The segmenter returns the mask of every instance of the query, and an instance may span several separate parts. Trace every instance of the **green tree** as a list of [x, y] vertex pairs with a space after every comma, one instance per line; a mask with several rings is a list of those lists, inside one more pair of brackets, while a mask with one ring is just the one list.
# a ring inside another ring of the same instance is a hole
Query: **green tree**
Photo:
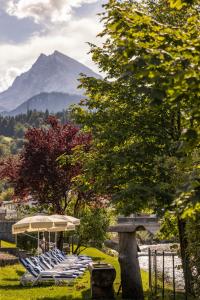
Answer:
[[13, 188], [10, 187], [6, 189], [0, 193], [0, 202], [3, 201], [10, 201], [12, 200], [14, 195], [14, 191]]
[[200, 296], [200, 254], [199, 256], [200, 250], [200, 242], [199, 244], [200, 238], [200, 233], [199, 229], [200, 225], [200, 205], [199, 208], [198, 212], [196, 212], [195, 216], [190, 217], [186, 227], [186, 232], [188, 240], [188, 249], [187, 249], [190, 254], [191, 259], [190, 260], [190, 267], [192, 268], [193, 272], [193, 280], [194, 292], [197, 300]]
[[17, 123], [14, 127], [14, 132], [15, 136], [19, 138], [23, 138], [25, 133], [25, 128], [26, 130], [25, 125], [24, 127], [21, 123]]
[[109, 225], [109, 218], [108, 213], [105, 209], [99, 208], [93, 208], [88, 206], [88, 207], [84, 209], [81, 214], [81, 223], [77, 230], [78, 239], [77, 242], [76, 248], [74, 252], [74, 253], [78, 254], [85, 248], [89, 247], [102, 248], [102, 245], [106, 238], [108, 225]]
[[[184, 23], [180, 20], [181, 12], [164, 7], [165, 11], [161, 18], [163, 0], [152, 5], [152, 2], [135, 3], [131, 1], [120, 2], [112, 0], [105, 6], [106, 10], [104, 17], [104, 31], [99, 35], [105, 39], [102, 48], [91, 44], [91, 52], [94, 60], [106, 75], [103, 80], [82, 76], [81, 87], [85, 87], [87, 98], [83, 102], [87, 110], [78, 107], [74, 109], [76, 120], [84, 125], [94, 135], [93, 152], [88, 155], [88, 162], [86, 168], [88, 177], [93, 179], [92, 184], [96, 191], [111, 194], [118, 210], [128, 214], [149, 207], [162, 214], [173, 206], [175, 200], [185, 188], [189, 175], [194, 167], [192, 156], [199, 143], [199, 50], [200, 40], [199, 36], [200, 26], [199, 12], [197, 7], [191, 6], [184, 17]], [[178, 212], [178, 221], [182, 258], [185, 262], [187, 241], [185, 237], [186, 227], [186, 222], [181, 216], [185, 208], [183, 200], [183, 206]], [[157, 6], [156, 10], [151, 8]]]
[[[177, 184], [176, 176], [170, 180], [172, 176], [171, 167], [176, 168], [177, 160], [183, 155], [180, 150], [181, 146], [196, 146], [197, 142], [198, 116], [193, 113], [198, 113], [198, 86], [199, 82], [198, 65], [199, 60], [198, 49], [198, 12], [193, 9], [187, 24], [175, 27], [164, 23], [160, 23], [156, 20], [158, 11], [154, 17], [153, 10], [149, 11], [143, 4], [134, 4], [127, 1], [121, 5], [116, 1], [111, 1], [107, 6], [107, 17], [105, 17], [105, 29], [101, 36], [109, 35], [102, 48], [91, 45], [91, 50], [94, 60], [107, 75], [105, 80], [83, 77], [82, 85], [87, 91], [88, 98], [84, 103], [90, 111], [83, 111], [79, 107], [77, 120], [90, 128], [95, 138], [94, 148], [98, 149], [91, 162], [95, 173], [97, 167], [98, 188], [106, 186], [115, 194], [116, 198], [129, 198], [134, 193], [134, 202], [137, 194], [141, 195], [141, 188], [146, 199], [154, 198], [157, 187], [154, 183], [155, 175], [159, 178], [159, 193], [165, 197], [168, 206], [174, 196], [174, 188]], [[144, 185], [150, 189], [143, 189]], [[160, 171], [156, 168], [160, 165]], [[173, 174], [177, 175], [175, 169]], [[164, 194], [166, 189], [168, 195]], [[163, 208], [163, 201], [160, 202]]]

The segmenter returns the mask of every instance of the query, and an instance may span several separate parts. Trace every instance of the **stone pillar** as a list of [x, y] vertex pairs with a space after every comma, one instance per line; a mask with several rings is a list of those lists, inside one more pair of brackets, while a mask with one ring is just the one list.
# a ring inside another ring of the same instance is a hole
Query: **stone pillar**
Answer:
[[118, 224], [109, 228], [109, 232], [118, 232], [119, 238], [119, 260], [121, 271], [122, 299], [144, 300], [143, 290], [141, 277], [139, 264], [138, 257], [136, 237], [136, 233], [137, 227], [132, 224], [125, 224], [121, 223], [123, 224]]
[[119, 233], [119, 260], [121, 271], [122, 296], [122, 298], [126, 299], [143, 300], [144, 298], [142, 285], [142, 281], [141, 277], [137, 251], [136, 232], [122, 232], [124, 233]]

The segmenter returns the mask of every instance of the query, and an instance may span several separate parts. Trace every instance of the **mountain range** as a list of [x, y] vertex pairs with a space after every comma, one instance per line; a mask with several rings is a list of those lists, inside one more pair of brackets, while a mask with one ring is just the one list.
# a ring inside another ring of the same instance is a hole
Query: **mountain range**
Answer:
[[79, 102], [83, 94], [83, 90], [76, 88], [79, 84], [78, 79], [81, 73], [97, 78], [101, 78], [100, 76], [84, 65], [77, 61], [55, 50], [54, 53], [50, 55], [41, 54], [31, 68], [27, 72], [23, 73], [15, 79], [12, 85], [5, 91], [0, 94], [0, 111], [7, 115], [16, 115], [21, 113], [25, 113], [29, 110], [35, 109], [39, 111], [44, 111], [47, 109], [51, 112], [57, 112], [67, 108], [72, 104]]

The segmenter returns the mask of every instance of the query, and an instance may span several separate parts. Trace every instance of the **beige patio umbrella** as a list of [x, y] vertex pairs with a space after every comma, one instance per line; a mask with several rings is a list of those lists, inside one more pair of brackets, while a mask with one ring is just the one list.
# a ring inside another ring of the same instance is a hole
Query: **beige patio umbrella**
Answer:
[[72, 216], [67, 215], [63, 215], [53, 214], [55, 215], [51, 215], [51, 217], [58, 219], [64, 220], [71, 223], [75, 225], [80, 225], [80, 219], [76, 218]]
[[66, 231], [75, 230], [76, 228], [74, 224], [67, 222], [69, 223], [65, 226], [61, 225], [63, 226], [60, 226], [52, 227], [45, 231], [54, 232]]
[[12, 233], [15, 234], [26, 232], [33, 232], [38, 231], [40, 232], [45, 231], [49, 231], [50, 228], [53, 228], [60, 227], [58, 228], [65, 227], [68, 225], [69, 221], [59, 218], [51, 216], [41, 215], [35, 215], [37, 216], [28, 217], [24, 218], [16, 223], [12, 226]]
[[[62, 231], [72, 231], [76, 229], [75, 226], [76, 225], [80, 225], [80, 220], [74, 217], [66, 215], [62, 215], [54, 214], [55, 215], [51, 215], [52, 220], [58, 220], [58, 219], [62, 221], [67, 222], [67, 226], [64, 226], [64, 228], [61, 224], [61, 227], [57, 226], [50, 229], [49, 232], [55, 232], [55, 246], [56, 248], [57, 238], [57, 232]], [[50, 234], [49, 236], [49, 245], [50, 243]]]
[[[51, 232], [51, 231], [55, 232], [56, 231], [63, 231], [63, 229], [67, 230], [68, 221], [59, 218], [43, 215], [35, 215], [37, 216], [28, 217], [24, 218], [16, 223], [12, 226], [12, 233], [15, 234], [23, 233], [28, 232], [38, 232], [38, 254], [39, 252], [39, 232], [43, 232], [47, 231]], [[71, 224], [73, 223], [69, 224], [69, 228], [74, 224]]]
[[63, 227], [59, 226], [53, 227], [48, 230], [49, 232], [49, 246], [50, 244], [50, 232], [55, 232], [55, 248], [57, 245], [57, 232], [66, 231], [74, 231], [76, 228], [74, 224], [70, 223], [68, 223], [67, 226]]
[[15, 234], [27, 232], [43, 231], [47, 229], [48, 228], [53, 227], [53, 220], [48, 216], [36, 215], [38, 216], [27, 217], [22, 219], [16, 223], [12, 226], [12, 233]]

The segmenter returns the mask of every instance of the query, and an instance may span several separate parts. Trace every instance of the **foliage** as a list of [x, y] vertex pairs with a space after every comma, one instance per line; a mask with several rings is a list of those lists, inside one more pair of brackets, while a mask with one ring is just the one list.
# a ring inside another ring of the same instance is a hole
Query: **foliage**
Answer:
[[77, 230], [78, 240], [77, 246], [75, 250], [75, 253], [79, 253], [81, 248], [81, 246], [88, 247], [95, 247], [101, 249], [102, 245], [106, 238], [106, 233], [109, 223], [109, 218], [108, 213], [105, 209], [99, 208], [89, 208], [88, 206], [88, 208], [84, 210], [81, 214], [81, 223]]
[[14, 155], [21, 151], [23, 147], [24, 143], [24, 139], [19, 138], [15, 138], [11, 144], [10, 149], [10, 154]]
[[181, 188], [178, 196], [175, 203], [177, 209], [177, 213], [181, 215], [183, 219], [191, 218], [195, 217], [197, 212], [200, 211], [200, 201], [199, 203], [200, 195], [200, 166], [199, 155], [200, 153], [198, 148], [194, 150], [190, 156], [190, 161], [186, 160], [185, 167], [185, 174], [184, 183]]
[[172, 8], [176, 8], [174, 9], [180, 10], [193, 4], [193, 3], [197, 5], [199, 5], [199, 0], [169, 0], [170, 6]]
[[185, 233], [188, 243], [187, 248], [187, 252], [190, 258], [190, 266], [192, 270], [193, 288], [196, 297], [199, 298], [200, 296], [200, 261], [199, 257], [200, 245], [200, 236], [199, 232], [200, 222], [200, 177], [199, 160], [196, 152], [193, 161], [193, 167], [194, 165], [193, 171], [190, 175], [186, 185], [182, 192], [176, 201], [179, 213], [181, 213], [182, 219], [186, 221], [186, 233]]
[[89, 77], [83, 75], [81, 79], [81, 87], [85, 88], [87, 97], [83, 102], [87, 110], [77, 107], [74, 111], [76, 120], [85, 126], [93, 135], [92, 153], [89, 154], [86, 166], [87, 176], [94, 179], [94, 187], [99, 193], [105, 191], [112, 196], [114, 202], [119, 211], [127, 214], [139, 211], [145, 208], [151, 208], [157, 213], [161, 215], [170, 209], [176, 210], [179, 218], [179, 236], [181, 244], [181, 253], [183, 261], [185, 260], [187, 243], [185, 236], [185, 221], [180, 217], [187, 205], [185, 200], [180, 199], [187, 189], [188, 185], [194, 184], [198, 186], [200, 181], [190, 180], [194, 169], [198, 168], [199, 162], [193, 157], [200, 144], [200, 116], [199, 112], [200, 60], [199, 52], [200, 38], [200, 16], [199, 7], [194, 4], [182, 11], [172, 10], [162, 1], [146, 1], [142, 2], [110, 0], [105, 7], [106, 11], [103, 16], [104, 30], [99, 36], [105, 38], [102, 47], [91, 45], [91, 51], [94, 61], [107, 76], [102, 80]]
[[28, 252], [34, 254], [32, 255], [36, 254], [37, 250], [37, 234], [32, 233], [31, 235], [32, 237], [23, 234], [19, 234], [17, 237], [17, 248], [23, 250], [27, 251]]
[[21, 153], [15, 157], [10, 157], [1, 161], [0, 168], [0, 179], [6, 179], [13, 185], [16, 198], [22, 199], [26, 199], [30, 197], [35, 200], [41, 205], [47, 205], [50, 210], [57, 213], [64, 213], [69, 201], [68, 193], [72, 187], [72, 181], [73, 177], [78, 175], [81, 171], [81, 165], [77, 163], [76, 166], [68, 163], [66, 168], [59, 165], [57, 158], [61, 155], [65, 153], [69, 155], [73, 155], [73, 150], [76, 146], [81, 145], [85, 151], [89, 151], [91, 137], [87, 134], [81, 133], [78, 127], [70, 124], [61, 125], [55, 117], [49, 117], [48, 122], [49, 126], [41, 128], [30, 128], [26, 133], [24, 147]]
[[14, 128], [14, 132], [15, 136], [19, 138], [23, 138], [25, 133], [26, 128], [20, 123], [17, 123]]
[[193, 271], [193, 280], [194, 290], [196, 298], [197, 300], [200, 296], [200, 254], [199, 256], [200, 250], [200, 229], [199, 231], [200, 225], [200, 208], [199, 210], [195, 216], [192, 217], [188, 220], [186, 234], [187, 234], [188, 242], [188, 251], [191, 258], [190, 261], [190, 265]]
[[22, 148], [23, 146], [24, 140], [20, 138], [13, 138], [2, 136], [0, 136], [0, 158], [13, 154], [17, 154]]
[[[41, 127], [44, 123], [44, 121], [48, 118], [49, 114], [48, 110], [45, 112], [40, 112], [33, 110], [35, 111], [28, 111], [27, 114], [22, 114], [15, 116], [6, 116], [0, 115], [0, 135], [3, 135], [9, 137], [16, 137], [21, 138], [23, 137], [26, 130], [32, 126], [37, 128]], [[55, 114], [57, 118], [59, 118], [62, 124], [63, 124], [70, 120], [70, 112], [68, 111], [64, 111]]]
[[3, 201], [8, 201], [12, 200], [14, 193], [14, 192], [13, 188], [9, 188], [5, 190], [0, 193], [0, 202]]
[[166, 240], [170, 240], [177, 241], [179, 232], [178, 231], [177, 221], [177, 217], [175, 213], [176, 212], [173, 212], [167, 211], [161, 221], [161, 225], [159, 233], [157, 235], [158, 238], [162, 240], [164, 239]]
[[87, 168], [90, 177], [95, 179], [94, 187], [100, 192], [104, 191], [111, 194], [120, 211], [126, 213], [135, 212], [148, 206], [161, 213], [171, 205], [175, 197], [177, 189], [184, 181], [184, 171], [181, 163], [198, 144], [198, 121], [199, 49], [199, 12], [195, 7], [189, 12], [184, 24], [173, 21], [173, 25], [167, 22], [176, 17], [168, 7], [168, 14], [158, 20], [159, 13], [147, 5], [140, 3], [111, 1], [105, 6], [106, 10], [104, 17], [105, 30], [99, 35], [107, 38], [101, 48], [91, 44], [91, 51], [93, 59], [108, 76], [103, 80], [83, 76], [81, 80], [81, 86], [85, 88], [88, 97], [83, 103], [89, 110], [84, 110], [78, 107], [74, 110], [76, 120], [92, 132], [94, 138], [93, 147], [94, 152], [89, 154]]

